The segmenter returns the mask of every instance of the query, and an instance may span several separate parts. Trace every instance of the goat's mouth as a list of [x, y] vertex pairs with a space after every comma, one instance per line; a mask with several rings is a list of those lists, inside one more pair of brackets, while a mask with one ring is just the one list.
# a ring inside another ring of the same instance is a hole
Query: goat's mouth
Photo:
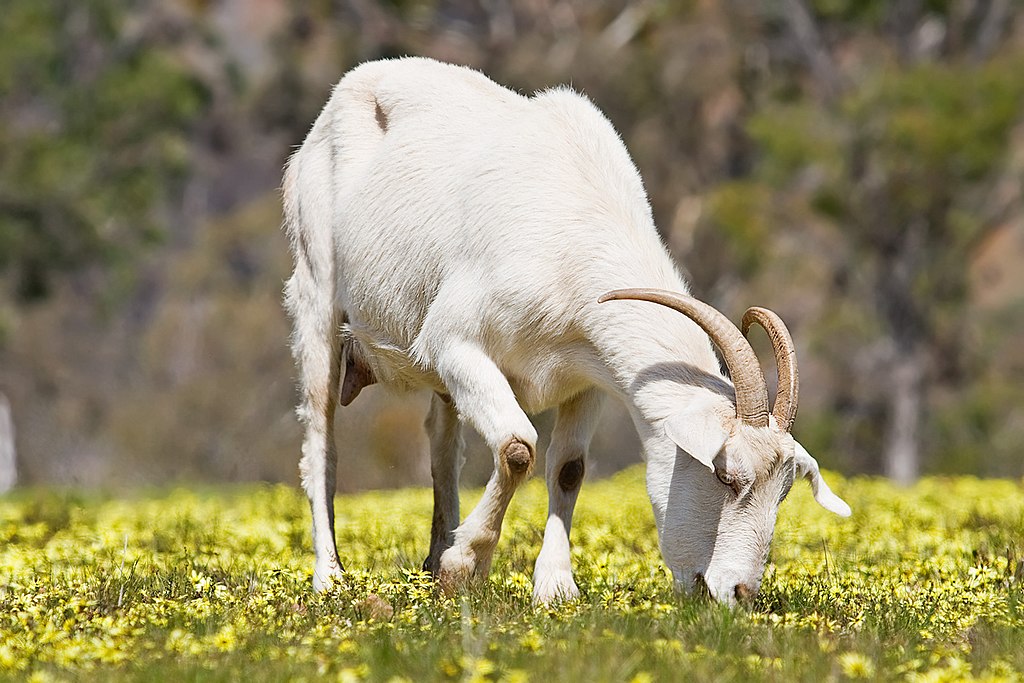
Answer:
[[758, 594], [758, 587], [745, 584], [736, 584], [729, 592], [716, 593], [708, 583], [703, 573], [698, 572], [691, 574], [674, 573], [674, 585], [677, 591], [685, 594], [696, 600], [711, 602], [716, 602], [733, 607], [740, 606], [748, 609], [752, 607]]

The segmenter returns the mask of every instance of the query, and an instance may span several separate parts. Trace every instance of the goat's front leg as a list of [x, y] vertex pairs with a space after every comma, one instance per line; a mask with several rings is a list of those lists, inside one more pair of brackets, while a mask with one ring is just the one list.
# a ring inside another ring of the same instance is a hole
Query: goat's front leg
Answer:
[[599, 420], [604, 396], [597, 389], [590, 389], [559, 406], [556, 421], [546, 459], [546, 477], [549, 499], [549, 514], [545, 529], [543, 544], [535, 566], [533, 597], [535, 604], [578, 598], [579, 592], [572, 575], [569, 536], [574, 508], [584, 476], [589, 445]]
[[431, 469], [434, 499], [434, 506], [429, 554], [422, 567], [436, 576], [439, 572], [442, 553], [453, 545], [454, 531], [459, 523], [459, 476], [464, 459], [461, 426], [452, 398], [435, 393], [432, 397], [430, 409], [425, 424], [429, 436], [431, 455]]
[[530, 475], [535, 458], [536, 430], [520, 407], [506, 378], [490, 358], [479, 348], [469, 344], [449, 345], [435, 362], [436, 369], [449, 392], [460, 415], [478, 431], [494, 454], [494, 471], [478, 504], [455, 531], [452, 546], [441, 554], [438, 577], [443, 588], [451, 590], [473, 577], [485, 577], [489, 572], [494, 550], [499, 540], [502, 522], [509, 503], [518, 485]]

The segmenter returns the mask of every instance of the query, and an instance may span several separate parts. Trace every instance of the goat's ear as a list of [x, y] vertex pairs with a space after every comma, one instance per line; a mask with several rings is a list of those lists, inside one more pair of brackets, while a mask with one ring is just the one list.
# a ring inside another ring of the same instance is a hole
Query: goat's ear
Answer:
[[695, 459], [707, 467], [713, 472], [715, 468], [713, 462], [728, 438], [728, 434], [720, 418], [709, 401], [698, 400], [681, 411], [670, 416], [665, 423], [665, 432], [672, 442]]
[[832, 492], [821, 476], [817, 462], [800, 443], [794, 440], [795, 448], [795, 463], [797, 475], [806, 478], [810, 483], [814, 498], [823, 508], [843, 517], [851, 516], [851, 510], [848, 504]]

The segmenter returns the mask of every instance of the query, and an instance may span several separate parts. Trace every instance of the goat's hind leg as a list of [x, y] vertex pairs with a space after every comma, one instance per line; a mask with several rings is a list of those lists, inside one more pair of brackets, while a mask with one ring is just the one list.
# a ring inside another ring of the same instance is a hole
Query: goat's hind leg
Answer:
[[454, 531], [459, 523], [459, 477], [464, 458], [461, 424], [451, 398], [434, 393], [432, 397], [430, 409], [425, 424], [429, 436], [430, 444], [434, 506], [429, 553], [422, 568], [436, 576], [440, 569], [441, 555], [454, 543]]
[[338, 558], [334, 527], [334, 499], [336, 483], [336, 448], [334, 436], [334, 416], [337, 402], [341, 361], [341, 342], [338, 325], [339, 317], [330, 296], [318, 290], [308, 276], [297, 269], [287, 284], [286, 302], [293, 319], [292, 351], [298, 367], [301, 384], [301, 398], [297, 412], [305, 427], [300, 468], [302, 484], [310, 502], [315, 563], [313, 585], [316, 592], [330, 587], [332, 579], [342, 577], [343, 568]]

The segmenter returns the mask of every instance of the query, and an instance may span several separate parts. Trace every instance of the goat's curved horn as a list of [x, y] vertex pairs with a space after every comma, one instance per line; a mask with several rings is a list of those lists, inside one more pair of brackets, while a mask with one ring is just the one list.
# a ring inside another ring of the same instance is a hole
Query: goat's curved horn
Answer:
[[720, 312], [711, 306], [694, 298], [659, 289], [645, 288], [611, 290], [600, 297], [599, 302], [628, 299], [647, 301], [660, 304], [684, 314], [700, 326], [721, 350], [735, 386], [737, 418], [754, 427], [763, 427], [769, 424], [767, 386], [757, 358], [747, 340], [733, 324]]
[[768, 308], [752, 307], [747, 310], [742, 319], [741, 328], [743, 335], [747, 337], [750, 326], [756, 323], [765, 329], [773, 347], [778, 373], [778, 388], [773, 413], [779, 426], [787, 432], [791, 431], [797, 413], [799, 380], [795, 346], [787, 327], [779, 316]]

